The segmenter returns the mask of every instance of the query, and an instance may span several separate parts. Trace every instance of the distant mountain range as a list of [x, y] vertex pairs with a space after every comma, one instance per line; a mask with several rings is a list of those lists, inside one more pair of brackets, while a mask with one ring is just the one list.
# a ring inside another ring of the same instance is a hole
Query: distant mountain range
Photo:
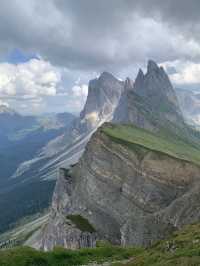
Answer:
[[[47, 115], [38, 117], [30, 116], [23, 116], [11, 109], [4, 106], [0, 106], [0, 168], [0, 211], [5, 214], [0, 218], [0, 231], [7, 229], [12, 224], [25, 215], [33, 213], [47, 207], [51, 199], [52, 192], [54, 187], [55, 181], [41, 182], [39, 177], [35, 179], [28, 175], [23, 178], [16, 179], [14, 175], [20, 164], [28, 160], [33, 160], [41, 151], [48, 142], [63, 134], [74, 118], [73, 114], [65, 113], [54, 115]], [[41, 190], [46, 192], [44, 193], [35, 193]]]

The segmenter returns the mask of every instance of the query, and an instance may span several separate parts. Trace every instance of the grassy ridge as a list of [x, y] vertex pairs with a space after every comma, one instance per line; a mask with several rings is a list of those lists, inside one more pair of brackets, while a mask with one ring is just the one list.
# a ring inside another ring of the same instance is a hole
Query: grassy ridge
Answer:
[[173, 157], [191, 162], [195, 164], [200, 165], [200, 149], [196, 148], [192, 145], [172, 135], [168, 135], [167, 137], [162, 134], [154, 134], [146, 130], [136, 127], [132, 125], [111, 125], [103, 127], [101, 130], [114, 141], [120, 142], [126, 144], [126, 147], [129, 143], [131, 149], [131, 145], [135, 144], [148, 149], [164, 153]]

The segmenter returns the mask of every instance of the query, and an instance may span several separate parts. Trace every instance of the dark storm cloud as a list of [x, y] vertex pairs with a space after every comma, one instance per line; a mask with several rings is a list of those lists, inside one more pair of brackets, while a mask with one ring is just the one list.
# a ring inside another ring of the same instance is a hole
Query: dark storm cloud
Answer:
[[[166, 1], [158, 0], [113, 0], [105, 1], [107, 0], [97, 1], [86, 0], [84, 1], [76, 1], [54, 0], [55, 5], [62, 11], [71, 13], [72, 15], [76, 14], [76, 18], [92, 27], [98, 24], [102, 25], [108, 22], [112, 27], [115, 23], [120, 24], [120, 16], [123, 20], [126, 15], [127, 17], [133, 12], [139, 12], [149, 16], [149, 11], [153, 15], [158, 15], [158, 13], [163, 17], [170, 21], [188, 23], [189, 22], [196, 22], [200, 20], [199, 14], [200, 8], [200, 1], [196, 0], [164, 0]], [[91, 19], [94, 22], [91, 25]]]
[[[200, 41], [200, 15], [199, 17], [200, 9], [200, 0], [190, 0], [192, 1], [184, 0], [166, 0], [162, 1], [158, 0], [152, 0], [148, 1], [142, 0], [138, 1], [135, 7], [140, 14], [147, 16], [152, 16], [156, 19], [161, 19], [164, 23], [168, 24], [172, 27], [179, 29], [181, 33], [197, 40]], [[130, 5], [134, 5], [134, 1], [130, 1]]]
[[[137, 5], [136, 6], [141, 13], [146, 13], [146, 16], [150, 12], [155, 15], [159, 13], [163, 19], [164, 19], [168, 22], [173, 23], [177, 26], [182, 26], [182, 24], [195, 24], [200, 21], [199, 13], [200, 9], [200, 1], [196, 0], [190, 0], [192, 1], [184, 0], [174, 0], [176, 1], [168, 0], [163, 1], [157, 0], [153, 0], [149, 1], [141, 0], [142, 1], [137, 1]], [[129, 4], [133, 4], [132, 0]]]
[[[105, 69], [116, 71], [128, 67], [132, 64], [143, 62], [149, 58], [153, 58], [159, 62], [178, 59], [180, 57], [192, 58], [198, 59], [199, 29], [200, 15], [199, 17], [200, 5], [200, 0], [187, 1], [185, 0], [134, 0], [82, 0], [78, 1], [70, 0], [2, 0], [0, 11], [0, 51], [2, 54], [16, 48], [38, 54], [55, 64], [65, 66], [72, 69], [78, 69], [98, 71]], [[180, 46], [182, 36], [186, 36], [185, 48]], [[196, 42], [187, 44], [190, 39]]]
[[[76, 1], [54, 0], [55, 5], [63, 12], [69, 12], [74, 18], [77, 23], [82, 23], [78, 26], [82, 27], [83, 26], [87, 27], [91, 30], [97, 31], [97, 29], [101, 32], [106, 32], [111, 33], [113, 28], [114, 29], [120, 28], [125, 20], [129, 20], [132, 14], [136, 13], [148, 17], [152, 17], [156, 19], [161, 19], [165, 23], [169, 23], [171, 26], [181, 28], [186, 32], [193, 27], [193, 31], [189, 33], [194, 34], [194, 27], [196, 30], [196, 26], [199, 26], [200, 20], [199, 12], [200, 12], [200, 0], [190, 0], [192, 1], [184, 0], [135, 0], [111, 0], [93, 1], [89, 0], [83, 1]], [[199, 31], [195, 33], [199, 34]], [[195, 37], [200, 37], [198, 36], [192, 36]]]

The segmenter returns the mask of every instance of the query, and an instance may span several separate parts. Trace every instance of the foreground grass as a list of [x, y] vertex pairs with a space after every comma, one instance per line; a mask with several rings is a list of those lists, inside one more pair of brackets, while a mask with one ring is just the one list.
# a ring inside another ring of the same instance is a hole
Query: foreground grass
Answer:
[[133, 260], [126, 264], [123, 264], [125, 266], [173, 266], [177, 265], [184, 266], [200, 266], [200, 224], [193, 225], [187, 226], [180, 232], [175, 232], [168, 240], [164, 240], [159, 242], [152, 247], [146, 250], [134, 258]]
[[[158, 242], [148, 249], [136, 248], [124, 248], [105, 244], [93, 249], [85, 249], [74, 251], [67, 250], [63, 248], [57, 248], [51, 252], [45, 252], [39, 251], [26, 247], [20, 247], [0, 252], [0, 266], [60, 266], [85, 265], [94, 262], [100, 263], [105, 262], [110, 262], [109, 265], [116, 266], [172, 266], [176, 265], [185, 266], [200, 266], [200, 224], [196, 224], [194, 225], [186, 226], [183, 230], [176, 232], [169, 238]], [[129, 259], [128, 263], [125, 261]]]
[[0, 252], [0, 265], [3, 266], [61, 266], [82, 265], [87, 264], [93, 262], [102, 263], [100, 262], [110, 261], [110, 262], [114, 261], [125, 260], [131, 257], [131, 256], [139, 254], [141, 251], [141, 249], [135, 248], [128, 248], [114, 247], [110, 245], [106, 245], [104, 246], [95, 248], [78, 250], [76, 251], [67, 250], [63, 248], [57, 248], [51, 252], [47, 252], [37, 251], [31, 248], [25, 247], [20, 247]]
[[196, 148], [189, 143], [180, 139], [176, 136], [168, 135], [167, 137], [163, 134], [154, 134], [146, 130], [136, 127], [132, 125], [115, 125], [111, 124], [102, 128], [102, 131], [114, 141], [129, 146], [130, 148], [134, 148], [133, 146], [134, 144], [141, 147], [152, 150], [164, 153], [170, 156], [187, 161], [191, 162], [195, 164], [200, 165], [200, 149]]

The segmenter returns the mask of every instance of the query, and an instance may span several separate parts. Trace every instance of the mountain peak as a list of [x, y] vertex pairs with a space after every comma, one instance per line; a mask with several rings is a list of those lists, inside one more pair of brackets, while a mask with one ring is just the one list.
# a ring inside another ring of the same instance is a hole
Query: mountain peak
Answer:
[[144, 77], [144, 74], [141, 68], [140, 67], [138, 74], [138, 76], [140, 76]]
[[80, 115], [80, 119], [88, 123], [90, 129], [96, 127], [100, 123], [111, 119], [113, 112], [115, 108], [118, 103], [119, 99], [124, 88], [124, 84], [116, 78], [109, 72], [103, 72], [98, 78], [94, 79], [89, 82], [88, 93], [87, 99], [83, 110]]
[[142, 70], [140, 68], [139, 71], [135, 80], [135, 84], [134, 87], [137, 88], [141, 88], [139, 87], [143, 86], [143, 84], [145, 76]]
[[115, 79], [117, 79], [110, 73], [105, 71], [101, 73], [98, 79], [99, 80]]
[[151, 73], [150, 72], [159, 70], [159, 66], [157, 65], [155, 61], [151, 60], [149, 60], [147, 66], [147, 73]]
[[162, 95], [162, 97], [166, 96], [169, 94], [174, 94], [173, 88], [171, 83], [168, 77], [163, 68], [158, 66], [153, 60], [149, 60], [147, 66], [147, 73], [144, 75], [141, 69], [140, 69], [136, 78], [135, 83], [134, 89], [136, 93], [147, 98], [152, 97], [157, 98]]

